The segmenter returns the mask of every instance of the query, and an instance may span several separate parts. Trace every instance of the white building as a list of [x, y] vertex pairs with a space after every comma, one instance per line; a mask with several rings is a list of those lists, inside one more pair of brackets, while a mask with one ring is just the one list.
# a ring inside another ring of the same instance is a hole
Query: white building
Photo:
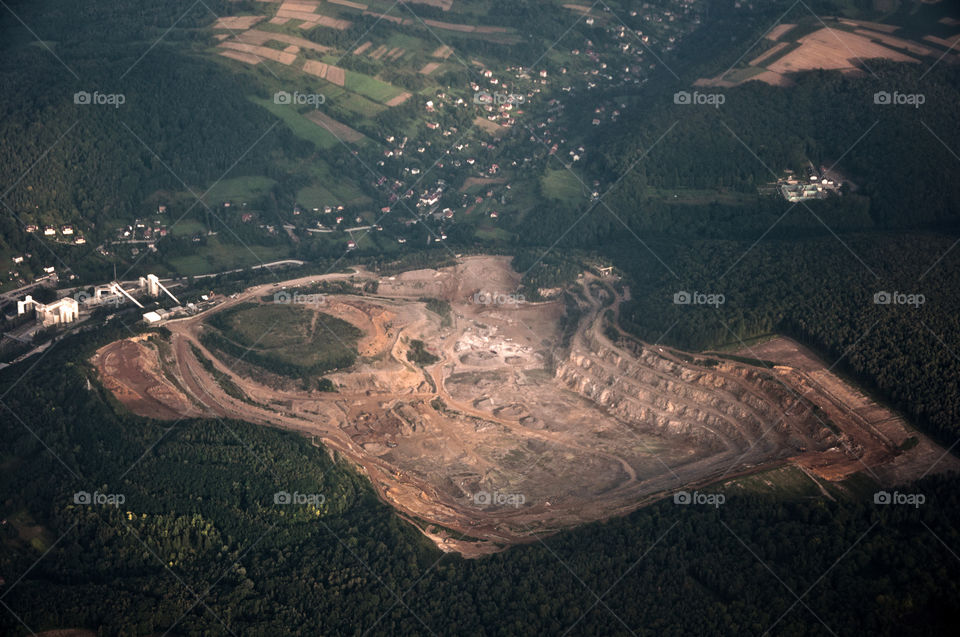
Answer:
[[78, 301], [71, 297], [65, 297], [50, 304], [44, 304], [34, 300], [31, 295], [27, 295], [22, 301], [18, 301], [18, 315], [23, 315], [31, 310], [35, 310], [38, 321], [47, 326], [71, 323], [77, 320], [79, 311]]

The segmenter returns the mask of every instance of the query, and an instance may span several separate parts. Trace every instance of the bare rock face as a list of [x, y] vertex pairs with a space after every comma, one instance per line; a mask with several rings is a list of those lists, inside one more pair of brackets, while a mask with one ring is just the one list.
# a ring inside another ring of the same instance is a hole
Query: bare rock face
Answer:
[[608, 413], [636, 430], [671, 437], [683, 437], [696, 444], [713, 448], [746, 450], [757, 447], [775, 455], [794, 453], [801, 449], [825, 449], [836, 444], [835, 436], [814, 417], [812, 406], [768, 372], [733, 363], [712, 361], [712, 366], [699, 365], [668, 354], [659, 354], [647, 348], [637, 355], [613, 347], [597, 338], [584, 337], [556, 367], [555, 378], [567, 388], [603, 407]]
[[[570, 296], [580, 308], [578, 324], [566, 323], [567, 301], [498, 303], [500, 291], [516, 291], [522, 276], [509, 268], [509, 257], [468, 257], [450, 269], [413, 271], [378, 280], [378, 293], [370, 296], [331, 295], [324, 310], [355, 325], [365, 335], [357, 344], [362, 356], [353, 367], [328, 374], [339, 391], [302, 393], [271, 387], [222, 367], [235, 385], [254, 400], [232, 397], [192, 354], [206, 317], [171, 323], [171, 359], [146, 366], [134, 345], [124, 341], [105, 347], [96, 361], [109, 386], [133, 408], [156, 405], [164, 377], [177, 378], [184, 394], [171, 419], [197, 405], [210, 414], [302, 431], [365, 470], [378, 494], [446, 550], [461, 550], [476, 555], [530, 539], [533, 535], [625, 513], [690, 485], [701, 485], [789, 460], [817, 471], [858, 469], [866, 438], [846, 421], [813, 379], [787, 366], [771, 370], [608, 336], [620, 303], [613, 286], [587, 275]], [[438, 361], [426, 365], [414, 364], [406, 355], [413, 338], [425, 342]], [[272, 289], [259, 285], [224, 303], [256, 302]], [[423, 298], [443, 299], [451, 305], [445, 317], [428, 308]], [[450, 530], [478, 540], [457, 540]]]

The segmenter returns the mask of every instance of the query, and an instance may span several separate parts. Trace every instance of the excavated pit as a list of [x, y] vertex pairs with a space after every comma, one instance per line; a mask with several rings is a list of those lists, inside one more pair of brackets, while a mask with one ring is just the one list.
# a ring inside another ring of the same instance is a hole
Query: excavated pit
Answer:
[[[339, 391], [276, 389], [244, 365], [240, 374], [221, 351], [207, 349], [199, 340], [209, 316], [240, 303], [265, 303], [277, 286], [256, 286], [198, 316], [167, 323], [169, 342], [126, 339], [104, 347], [93, 359], [107, 387], [134, 412], [165, 417], [216, 415], [301, 431], [315, 437], [364, 469], [380, 496], [443, 548], [470, 556], [494, 551], [540, 534], [626, 513], [674, 492], [788, 462], [833, 479], [895, 457], [894, 441], [844, 417], [842, 408], [788, 366], [771, 370], [621, 339], [613, 343], [605, 332], [607, 309], [616, 316], [620, 300], [606, 281], [585, 273], [572, 296], [580, 310], [579, 323], [567, 340], [562, 337], [563, 298], [537, 304], [516, 299], [520, 276], [509, 268], [509, 257], [469, 257], [450, 269], [414, 271], [380, 279], [365, 271], [288, 281], [288, 288], [334, 280], [363, 284], [378, 279], [376, 294], [327, 296], [321, 310], [362, 330], [358, 360], [350, 368], [327, 374]], [[414, 340], [421, 340], [438, 360], [421, 368], [409, 359]], [[425, 299], [439, 299], [451, 304], [447, 317], [428, 310]], [[194, 355], [195, 349], [213, 364], [222, 380], [218, 381]], [[244, 393], [240, 398], [225, 391], [223, 377]], [[151, 410], [157, 396], [163, 396], [164, 411]]]

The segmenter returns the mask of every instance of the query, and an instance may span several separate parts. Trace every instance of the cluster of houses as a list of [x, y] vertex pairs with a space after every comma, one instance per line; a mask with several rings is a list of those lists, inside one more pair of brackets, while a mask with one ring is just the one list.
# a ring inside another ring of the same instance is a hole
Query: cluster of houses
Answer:
[[785, 200], [792, 203], [826, 198], [829, 193], [838, 193], [842, 182], [830, 178], [823, 173], [811, 167], [807, 169], [807, 179], [797, 178], [792, 171], [786, 171], [787, 176], [777, 181], [777, 191], [783, 196]]
[[62, 225], [58, 228], [52, 225], [45, 225], [42, 229], [36, 224], [26, 224], [25, 231], [29, 233], [40, 233], [45, 237], [63, 243], [68, 243], [76, 245], [82, 245], [86, 243], [86, 239], [78, 232], [75, 229], [73, 225], [67, 224]]

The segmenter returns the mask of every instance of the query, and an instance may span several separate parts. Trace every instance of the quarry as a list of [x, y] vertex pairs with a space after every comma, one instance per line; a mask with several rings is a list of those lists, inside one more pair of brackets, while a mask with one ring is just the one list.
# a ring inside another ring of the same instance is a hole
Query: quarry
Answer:
[[[300, 432], [364, 471], [380, 498], [444, 550], [476, 557], [564, 529], [625, 514], [680, 491], [723, 484], [740, 476], [787, 465], [800, 469], [815, 483], [837, 482], [857, 472], [868, 472], [881, 483], [915, 476], [943, 451], [889, 410], [864, 396], [791, 341], [779, 338], [764, 346], [764, 357], [776, 365], [748, 364], [749, 351], [735, 356], [686, 352], [635, 340], [616, 327], [622, 293], [615, 280], [586, 272], [558, 295], [533, 303], [519, 294], [521, 275], [510, 268], [510, 256], [469, 256], [452, 266], [384, 276], [362, 269], [255, 286], [199, 314], [165, 322], [166, 333], [150, 332], [111, 343], [98, 351], [92, 361], [104, 386], [127, 408], [142, 416], [171, 420], [196, 417], [237, 419]], [[327, 349], [353, 349], [353, 363], [321, 374], [330, 383], [325, 391], [307, 374], [293, 381], [257, 366], [282, 355], [292, 364], [308, 359], [321, 340]], [[234, 351], [210, 346], [218, 315], [240, 317], [249, 337]], [[937, 465], [937, 471], [957, 468], [952, 456]], [[338, 286], [335, 292], [315, 293], [319, 284]]]

